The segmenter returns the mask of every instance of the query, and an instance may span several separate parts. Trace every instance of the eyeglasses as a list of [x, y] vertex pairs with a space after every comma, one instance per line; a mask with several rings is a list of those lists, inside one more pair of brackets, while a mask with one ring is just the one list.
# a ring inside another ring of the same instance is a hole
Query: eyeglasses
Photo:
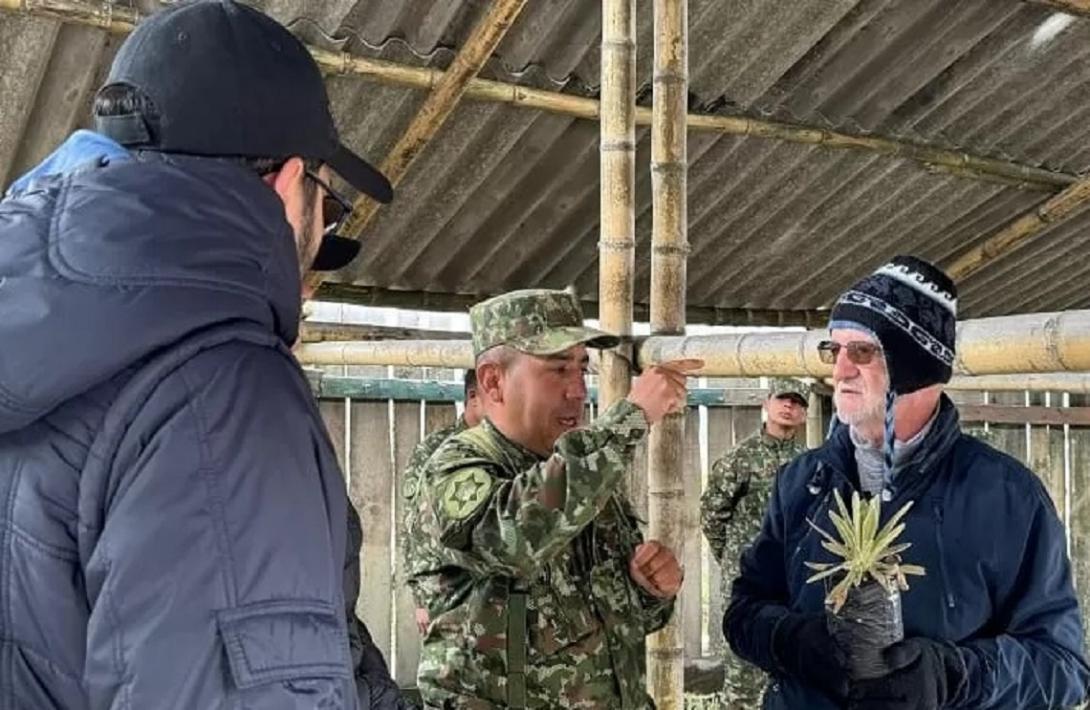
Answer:
[[353, 211], [353, 206], [348, 200], [333, 189], [329, 183], [307, 168], [303, 173], [325, 191], [322, 207], [322, 216], [325, 233], [337, 233]]
[[878, 344], [862, 341], [853, 341], [843, 344], [828, 340], [820, 342], [817, 347], [820, 360], [827, 364], [835, 364], [842, 349], [846, 350], [847, 358], [852, 364], [862, 366], [870, 364], [875, 357], [881, 355], [882, 349]]

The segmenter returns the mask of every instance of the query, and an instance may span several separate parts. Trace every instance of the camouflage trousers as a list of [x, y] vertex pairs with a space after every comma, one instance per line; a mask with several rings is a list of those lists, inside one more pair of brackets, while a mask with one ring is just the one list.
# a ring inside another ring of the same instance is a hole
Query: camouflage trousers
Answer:
[[725, 710], [756, 710], [760, 708], [768, 678], [766, 672], [736, 656], [729, 648], [724, 648], [724, 668], [725, 676], [723, 694]]

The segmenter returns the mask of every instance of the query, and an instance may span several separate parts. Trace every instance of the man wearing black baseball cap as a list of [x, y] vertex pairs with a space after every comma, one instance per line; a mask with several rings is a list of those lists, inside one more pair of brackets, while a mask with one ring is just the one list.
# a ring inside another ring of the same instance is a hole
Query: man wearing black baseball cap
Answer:
[[340, 469], [303, 375], [289, 350], [297, 335], [302, 277], [309, 268], [338, 269], [357, 255], [358, 243], [335, 236], [348, 204], [328, 186], [331, 170], [356, 189], [386, 203], [393, 195], [384, 177], [339, 142], [319, 70], [305, 49], [288, 31], [259, 12], [228, 0], [181, 2], [139, 24], [121, 48], [95, 103], [95, 131], [78, 131], [39, 166], [12, 185], [0, 206], [0, 477], [3, 589], [0, 598], [0, 707], [68, 708], [155, 707], [398, 708], [402, 703], [381, 656], [353, 612], [359, 587], [359, 521], [348, 501]]

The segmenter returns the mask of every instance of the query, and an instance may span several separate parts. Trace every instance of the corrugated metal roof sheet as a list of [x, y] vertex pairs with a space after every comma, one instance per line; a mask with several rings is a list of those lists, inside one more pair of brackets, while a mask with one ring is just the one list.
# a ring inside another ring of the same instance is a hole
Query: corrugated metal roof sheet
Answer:
[[[690, 86], [693, 110], [761, 116], [919, 140], [1074, 173], [1090, 170], [1090, 22], [1014, 0], [831, 0], [772, 3], [755, 0], [690, 0]], [[916, 163], [888, 157], [693, 131], [689, 141], [690, 304], [707, 306], [798, 309], [825, 306], [846, 285], [895, 252], [913, 252], [945, 263], [1045, 196], [926, 170]], [[430, 292], [489, 293], [508, 288], [575, 283], [585, 294], [597, 291], [598, 133], [597, 123], [500, 105], [464, 102], [413, 166], [392, 205], [380, 211], [367, 230], [364, 259], [338, 279], [369, 285]], [[96, 29], [5, 13], [0, 20], [0, 174], [9, 180], [40, 158], [87, 116], [88, 101], [119, 41]], [[481, 0], [367, 0], [267, 0], [257, 3], [313, 44], [419, 66], [446, 67], [488, 5]], [[598, 82], [599, 4], [576, 0], [537, 0], [529, 3], [482, 73], [483, 77], [594, 97]], [[1090, 306], [1087, 216], [1083, 214], [966, 280], [960, 301], [966, 317]], [[423, 92], [330, 76], [330, 94], [344, 134], [355, 148], [377, 160], [387, 153], [423, 101]], [[649, 281], [650, 203], [649, 132], [638, 131], [637, 299], [646, 300]], [[650, 83], [652, 44], [650, 4], [638, 4], [638, 71], [644, 88]]]

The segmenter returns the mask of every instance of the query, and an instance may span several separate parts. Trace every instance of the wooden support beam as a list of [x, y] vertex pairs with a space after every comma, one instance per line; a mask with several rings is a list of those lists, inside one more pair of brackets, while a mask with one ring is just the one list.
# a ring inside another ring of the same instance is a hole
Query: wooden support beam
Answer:
[[[650, 305], [652, 335], [682, 336], [686, 323], [686, 282], [688, 250], [687, 227], [687, 190], [688, 0], [654, 0], [653, 118], [651, 127], [652, 239]], [[669, 547], [679, 559], [684, 559], [686, 542], [700, 539], [691, 519], [687, 521], [684, 478], [685, 411], [669, 415], [651, 428], [648, 441], [648, 516], [650, 537]], [[684, 694], [683, 679], [684, 642], [682, 627], [684, 599], [679, 595], [672, 618], [662, 629], [648, 636], [648, 685], [657, 709], [682, 710]]]
[[1090, 178], [1083, 178], [1037, 206], [1017, 217], [979, 244], [956, 258], [946, 271], [954, 281], [961, 281], [990, 264], [1012, 253], [1048, 230], [1077, 214], [1090, 203]]
[[1043, 6], [1072, 15], [1090, 18], [1090, 0], [1027, 0], [1029, 3]]
[[[838, 150], [845, 149], [879, 154], [915, 161], [930, 169], [954, 173], [961, 177], [989, 182], [1000, 181], [1025, 190], [1055, 192], [1077, 181], [1077, 176], [1046, 170], [1035, 166], [972, 155], [963, 151], [946, 149], [924, 143], [873, 135], [859, 135], [827, 130], [821, 127], [787, 123], [748, 117], [692, 114], [687, 118], [688, 129], [790, 142]], [[594, 99], [535, 89], [508, 83], [474, 78], [465, 86], [464, 99], [500, 103], [589, 120], [599, 120], [600, 104]], [[311, 54], [325, 73], [355, 76], [362, 80], [389, 85], [431, 90], [439, 86], [445, 75], [442, 70], [414, 67], [310, 47]], [[131, 9], [113, 4], [92, 3], [81, 0], [0, 0], [0, 9], [92, 25], [117, 33], [126, 33], [142, 18]], [[635, 117], [637, 125], [651, 125], [651, 109], [637, 107]]]
[[[377, 307], [392, 307], [449, 312], [467, 312], [472, 305], [495, 294], [453, 294], [423, 291], [407, 291], [344, 283], [324, 282], [317, 291], [316, 300]], [[800, 327], [825, 327], [830, 312], [826, 309], [794, 310], [724, 308], [705, 306], [689, 306], [686, 310], [687, 323], [712, 325]], [[635, 320], [645, 322], [649, 320], [650, 309], [648, 303], [636, 303], [633, 312]], [[599, 305], [597, 301], [583, 300], [582, 304], [584, 315], [589, 318], [599, 318]]]
[[971, 376], [955, 376], [947, 386], [947, 389], [960, 391], [1019, 392], [1029, 391], [1034, 392], [1063, 392], [1090, 395], [1090, 373], [1076, 372], [1047, 372], [1018, 374]]
[[994, 424], [1012, 424], [1090, 426], [1090, 407], [1015, 406], [1007, 405], [959, 405], [958, 409], [962, 422], [986, 422]]
[[[492, 0], [471, 34], [398, 141], [382, 163], [381, 170], [395, 187], [404, 177], [410, 166], [451, 115], [465, 93], [471, 80], [476, 76], [502, 40], [525, 5], [527, 0]], [[344, 227], [344, 236], [359, 237], [380, 205], [365, 195], [360, 195], [354, 205], [355, 209]]]
[[[636, 13], [635, 0], [602, 0], [602, 7], [600, 160], [599, 292], [598, 296], [600, 328], [625, 337], [631, 335], [633, 323], [635, 233], [635, 128], [636, 68], [635, 63]], [[600, 375], [603, 405], [607, 406], [627, 395], [630, 388], [632, 351], [630, 343], [624, 343], [615, 350], [603, 352]]]

